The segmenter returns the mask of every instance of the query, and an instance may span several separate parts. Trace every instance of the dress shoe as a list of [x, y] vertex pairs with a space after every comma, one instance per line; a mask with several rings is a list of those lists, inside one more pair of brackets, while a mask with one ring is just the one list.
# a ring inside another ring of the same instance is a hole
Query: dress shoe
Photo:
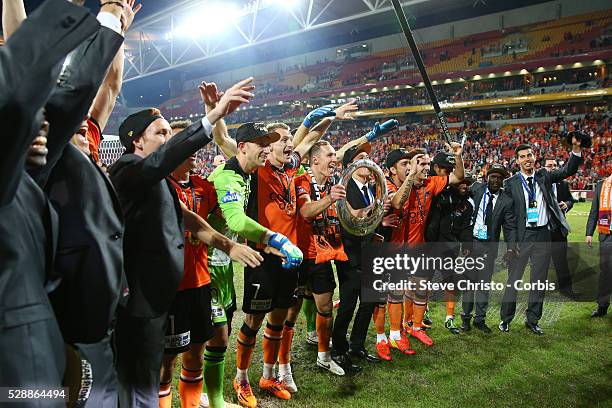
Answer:
[[480, 321], [478, 322], [474, 322], [474, 327], [479, 330], [486, 334], [490, 334], [492, 332], [490, 328], [488, 327], [484, 321]]
[[348, 353], [340, 354], [334, 354], [332, 353], [331, 357], [333, 361], [341, 367], [347, 373], [356, 373], [361, 371], [363, 369], [359, 365], [353, 364], [353, 363]]
[[606, 315], [607, 315], [608, 307], [599, 306], [597, 309], [592, 312], [591, 317], [602, 317]]
[[355, 350], [351, 350], [350, 353], [351, 356], [356, 358], [365, 360], [370, 363], [376, 363], [382, 361], [376, 356], [368, 353], [366, 349], [362, 347], [362, 349]]
[[499, 323], [498, 327], [501, 332], [509, 332], [509, 329], [510, 323], [507, 323], [502, 321], [502, 322]]
[[543, 335], [544, 333], [543, 331], [537, 323], [535, 323], [525, 322], [525, 326], [533, 332], [534, 334], [539, 335]]
[[466, 332], [471, 330], [471, 318], [462, 316], [461, 315], [462, 323], [460, 326], [460, 328], [461, 330]]

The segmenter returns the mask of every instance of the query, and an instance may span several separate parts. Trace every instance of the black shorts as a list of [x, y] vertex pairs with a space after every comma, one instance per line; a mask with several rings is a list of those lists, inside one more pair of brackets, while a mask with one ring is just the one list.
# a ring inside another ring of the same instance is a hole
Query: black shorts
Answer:
[[276, 308], [288, 308], [294, 305], [297, 299], [296, 292], [298, 277], [298, 269], [283, 269], [281, 258], [270, 254], [261, 253], [264, 259], [260, 266], [254, 268], [246, 267], [244, 274], [243, 311], [248, 314], [257, 314], [266, 313]]
[[166, 329], [165, 344], [165, 353], [170, 354], [177, 354], [186, 351], [191, 343], [204, 343], [212, 337], [214, 333], [214, 329], [211, 312], [211, 285], [207, 284], [202, 287], [182, 290], [177, 292], [168, 314]]
[[333, 292], [336, 287], [336, 283], [334, 277], [332, 265], [330, 261], [318, 264], [316, 264], [314, 260], [309, 259], [305, 259], [298, 270], [298, 293], [300, 297], [304, 298], [304, 292], [308, 291], [314, 294], [321, 294]]

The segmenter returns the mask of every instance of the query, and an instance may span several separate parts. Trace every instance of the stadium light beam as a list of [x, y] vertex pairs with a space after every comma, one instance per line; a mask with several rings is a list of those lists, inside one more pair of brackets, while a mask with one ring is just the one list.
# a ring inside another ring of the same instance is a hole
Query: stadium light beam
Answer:
[[239, 16], [239, 11], [233, 3], [217, 3], [207, 4], [186, 18], [178, 27], [174, 29], [172, 36], [196, 38], [201, 37], [205, 35], [218, 34], [223, 32], [232, 26]]

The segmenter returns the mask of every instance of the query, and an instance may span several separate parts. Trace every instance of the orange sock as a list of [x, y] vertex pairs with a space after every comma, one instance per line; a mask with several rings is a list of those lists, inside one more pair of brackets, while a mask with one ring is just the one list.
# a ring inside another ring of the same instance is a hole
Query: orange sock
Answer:
[[403, 318], [404, 326], [407, 327], [409, 322], [412, 321], [413, 317], [413, 301], [409, 299], [403, 301], [404, 311], [403, 309], [404, 314]]
[[159, 396], [159, 408], [171, 408], [172, 400], [172, 396], [171, 381], [167, 383], [160, 383]]
[[277, 361], [279, 354], [280, 344], [282, 339], [283, 329], [283, 325], [275, 326], [267, 323], [264, 333], [264, 338], [262, 343], [263, 353], [263, 360], [265, 364], [270, 364], [274, 365]]
[[244, 323], [239, 332], [237, 342], [236, 365], [237, 369], [242, 370], [246, 370], [249, 368], [256, 340], [257, 331], [252, 329]]
[[388, 303], [388, 310], [390, 325], [390, 331], [400, 331], [402, 322], [402, 303]]
[[294, 334], [294, 328], [295, 322], [285, 321], [282, 332], [282, 340], [280, 341], [280, 345], [278, 353], [278, 360], [279, 364], [286, 364], [290, 363], [291, 358], [290, 356]]
[[418, 304], [414, 303], [413, 308], [413, 328], [421, 328], [423, 319], [426, 309], [426, 304]]
[[329, 351], [329, 341], [331, 336], [332, 328], [333, 324], [332, 315], [322, 315], [317, 312], [316, 321], [316, 328], [318, 339], [318, 352], [325, 352]]
[[189, 370], [182, 367], [179, 383], [179, 394], [182, 408], [197, 408], [199, 405], [203, 382], [202, 369], [196, 370]]
[[374, 308], [376, 309], [375, 310], [373, 316], [374, 323], [376, 330], [377, 334], [381, 334], [385, 333], [385, 314], [386, 310], [385, 306], [379, 305]]
[[445, 298], [446, 312], [446, 316], [454, 316], [456, 300], [455, 291], [445, 291]]

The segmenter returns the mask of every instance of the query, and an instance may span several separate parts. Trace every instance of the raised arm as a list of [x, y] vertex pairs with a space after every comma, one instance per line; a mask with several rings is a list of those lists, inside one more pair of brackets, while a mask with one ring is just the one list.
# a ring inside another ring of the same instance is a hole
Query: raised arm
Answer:
[[365, 143], [369, 143], [375, 140], [379, 137], [384, 135], [390, 132], [398, 126], [399, 122], [395, 118], [387, 121], [382, 124], [376, 122], [372, 130], [365, 135], [359, 138], [349, 142], [341, 147], [336, 153], [336, 156], [339, 161], [342, 161], [344, 155], [348, 149], [355, 146], [359, 146]]
[[[222, 151], [226, 157], [234, 157], [237, 153], [237, 144], [235, 140], [230, 137], [225, 121], [221, 118], [216, 124], [213, 129], [212, 136], [213, 134], [213, 140]], [[200, 92], [205, 108], [205, 114], [213, 110], [222, 96], [222, 93], [217, 92], [217, 87], [215, 83], [210, 83], [202, 82], [199, 88]]]
[[24, 20], [27, 18], [23, 0], [3, 0], [2, 5], [2, 25], [4, 40], [6, 42], [10, 36], [14, 33]]
[[449, 184], [454, 185], [458, 184], [464, 180], [464, 164], [462, 158], [462, 150], [461, 143], [453, 142], [448, 146], [453, 153], [455, 157], [455, 168], [453, 172], [449, 176]]
[[340, 184], [332, 186], [329, 194], [322, 199], [317, 201], [311, 201], [308, 194], [302, 194], [300, 198], [303, 201], [300, 207], [300, 215], [307, 220], [312, 220], [329, 208], [333, 203], [341, 199], [346, 199], [346, 189]]
[[[4, 205], [13, 199], [24, 168], [27, 150], [40, 126], [43, 117], [39, 113], [55, 85], [61, 62], [69, 52], [98, 29], [95, 18], [83, 8], [69, 3], [64, 0], [49, 0], [33, 12], [29, 18], [24, 21], [0, 50], [0, 127], [11, 130], [3, 134], [0, 152], [0, 205]], [[68, 16], [72, 20], [71, 25], [62, 23]]]
[[425, 155], [421, 154], [417, 154], [411, 159], [410, 166], [410, 171], [408, 175], [398, 190], [393, 196], [391, 200], [391, 207], [398, 210], [403, 208], [410, 195], [411, 190], [414, 183], [416, 179], [416, 175], [418, 167], [418, 160]]
[[550, 172], [550, 178], [552, 183], [556, 183], [574, 175], [578, 170], [583, 161], [581, 149], [581, 141], [573, 137], [572, 140], [572, 151], [569, 155], [569, 159], [565, 165], [561, 168]]

